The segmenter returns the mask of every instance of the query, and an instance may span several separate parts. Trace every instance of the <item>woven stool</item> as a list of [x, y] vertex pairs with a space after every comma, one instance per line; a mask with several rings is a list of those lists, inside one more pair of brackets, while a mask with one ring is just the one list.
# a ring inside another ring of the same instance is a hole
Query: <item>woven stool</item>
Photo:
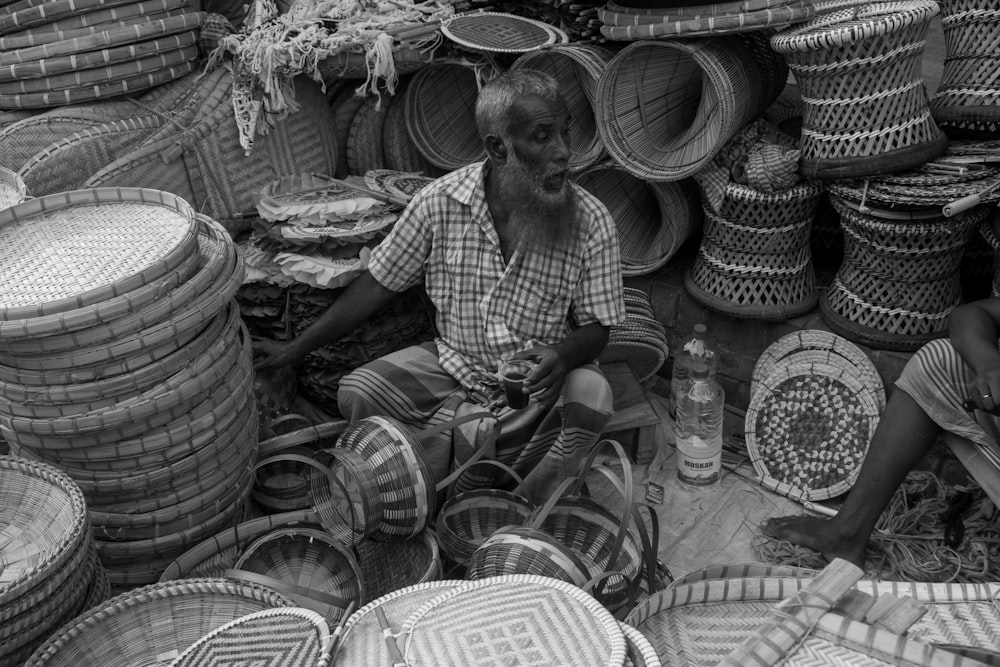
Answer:
[[946, 50], [941, 82], [930, 102], [930, 108], [936, 122], [951, 138], [972, 138], [995, 137], [1000, 129], [1000, 83], [996, 75], [1000, 67], [1000, 8], [972, 0], [939, 0]]
[[946, 334], [948, 316], [961, 299], [959, 267], [964, 250], [976, 227], [988, 214], [986, 207], [977, 207], [947, 218], [936, 208], [905, 212], [864, 207], [844, 197], [845, 189], [830, 190], [830, 200], [839, 215], [845, 238], [845, 257], [835, 279], [821, 299], [822, 317], [831, 329], [847, 338], [876, 348], [911, 351], [932, 339]]
[[1000, 297], [1000, 232], [1000, 219], [995, 212], [994, 214], [980, 223], [979, 230], [981, 236], [992, 250], [994, 254], [993, 265], [993, 275], [990, 296], [995, 297]]
[[821, 15], [801, 25], [780, 32], [771, 38], [772, 47], [787, 58], [789, 67], [798, 82], [805, 105], [802, 130], [800, 171], [809, 178], [849, 178], [903, 170], [927, 162], [946, 149], [947, 140], [930, 114], [921, 72], [921, 59], [929, 22], [938, 13], [938, 5], [930, 0], [917, 0], [910, 2], [883, 2], [864, 7], [854, 7]]
[[685, 276], [685, 287], [694, 298], [710, 309], [740, 317], [769, 319], [785, 318], [806, 312], [814, 308], [818, 299], [809, 243], [811, 226], [816, 205], [824, 189], [817, 183], [805, 182], [786, 190], [775, 193], [764, 193], [736, 183], [727, 185], [725, 199], [718, 215], [705, 206], [704, 233], [698, 255]]

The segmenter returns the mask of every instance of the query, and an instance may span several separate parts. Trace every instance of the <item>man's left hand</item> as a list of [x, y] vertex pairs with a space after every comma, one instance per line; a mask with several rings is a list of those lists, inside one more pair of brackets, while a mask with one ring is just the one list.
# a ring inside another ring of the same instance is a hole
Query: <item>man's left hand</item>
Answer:
[[570, 369], [556, 348], [551, 346], [541, 345], [514, 355], [514, 359], [525, 359], [533, 361], [536, 365], [527, 377], [526, 386], [533, 400], [544, 408], [549, 408], [555, 404], [561, 393], [564, 381]]

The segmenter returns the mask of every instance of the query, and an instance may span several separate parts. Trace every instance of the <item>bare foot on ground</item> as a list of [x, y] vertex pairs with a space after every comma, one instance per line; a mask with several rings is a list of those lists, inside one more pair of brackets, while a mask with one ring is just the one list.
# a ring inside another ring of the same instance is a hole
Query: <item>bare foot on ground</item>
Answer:
[[867, 540], [842, 535], [832, 519], [807, 516], [786, 516], [768, 519], [761, 526], [762, 532], [770, 537], [808, 548], [818, 552], [829, 561], [839, 557], [864, 568], [865, 563]]

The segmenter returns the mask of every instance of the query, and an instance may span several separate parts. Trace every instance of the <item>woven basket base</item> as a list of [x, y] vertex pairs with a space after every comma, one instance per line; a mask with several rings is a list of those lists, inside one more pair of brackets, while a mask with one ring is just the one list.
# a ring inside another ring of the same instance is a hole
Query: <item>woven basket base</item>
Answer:
[[800, 161], [800, 172], [805, 178], [826, 179], [837, 179], [858, 178], [868, 176], [876, 176], [889, 172], [903, 171], [931, 161], [946, 150], [948, 143], [948, 137], [942, 134], [933, 140], [917, 145], [905, 147], [871, 156], [860, 156], [810, 159], [803, 157]]
[[[810, 312], [816, 307], [819, 296], [814, 292], [799, 301], [785, 304], [740, 304], [707, 291], [694, 279], [693, 267], [685, 272], [684, 281], [685, 288], [692, 297], [711, 310], [721, 313], [748, 319], [773, 320], [782, 320]], [[760, 283], [765, 279], [753, 278], [753, 282]]]
[[873, 348], [894, 351], [913, 352], [929, 341], [942, 337], [948, 334], [946, 330], [921, 335], [915, 334], [904, 335], [883, 331], [860, 325], [845, 318], [830, 305], [825, 292], [819, 302], [822, 319], [829, 326], [832, 331], [853, 341]]

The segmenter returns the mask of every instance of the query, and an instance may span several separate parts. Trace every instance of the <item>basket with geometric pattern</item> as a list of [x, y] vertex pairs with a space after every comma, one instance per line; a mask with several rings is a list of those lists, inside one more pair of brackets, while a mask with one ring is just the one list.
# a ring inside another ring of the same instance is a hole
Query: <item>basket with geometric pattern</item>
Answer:
[[800, 172], [810, 178], [849, 178], [902, 170], [927, 162], [945, 150], [948, 141], [930, 115], [920, 67], [921, 57], [929, 24], [940, 8], [932, 0], [918, 0], [909, 2], [878, 2], [865, 7], [853, 7], [819, 15], [803, 24], [782, 31], [771, 37], [772, 48], [785, 56], [801, 90], [805, 104], [801, 141]]

